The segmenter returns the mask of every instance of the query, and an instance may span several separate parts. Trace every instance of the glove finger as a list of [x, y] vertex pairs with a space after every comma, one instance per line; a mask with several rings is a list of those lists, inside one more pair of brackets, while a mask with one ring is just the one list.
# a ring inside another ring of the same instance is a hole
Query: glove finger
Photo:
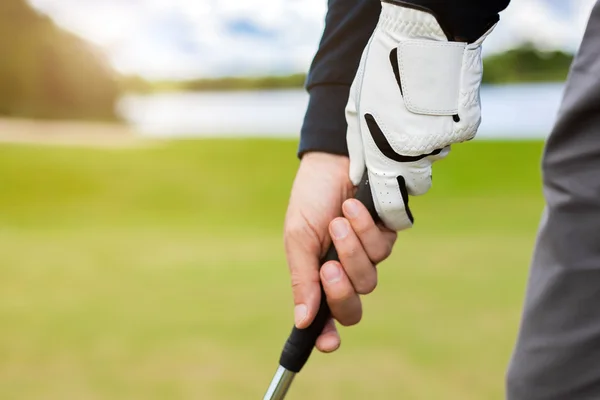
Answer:
[[382, 175], [374, 174], [369, 171], [369, 179], [375, 207], [378, 214], [385, 226], [389, 229], [396, 231], [400, 231], [408, 229], [413, 226], [414, 220], [412, 213], [409, 207], [409, 195], [405, 178], [401, 175], [397, 176], [393, 175]]
[[391, 169], [389, 164], [386, 172], [373, 173], [370, 169], [369, 176], [375, 205], [381, 219], [388, 228], [397, 231], [405, 230], [412, 227], [414, 223], [414, 218], [409, 206], [409, 196], [418, 196], [427, 193], [432, 185], [432, 165], [435, 159], [441, 159], [447, 156], [449, 152], [449, 146], [437, 154], [429, 156], [414, 162], [398, 163]]
[[427, 159], [422, 159], [417, 162], [405, 164], [402, 169], [403, 171], [401, 176], [403, 177], [408, 194], [412, 196], [419, 196], [428, 192], [432, 185], [432, 177], [431, 162]]
[[451, 149], [451, 146], [446, 146], [438, 153], [427, 157], [432, 163], [438, 161], [445, 159], [450, 153]]
[[439, 152], [433, 154], [415, 162], [407, 163], [403, 163], [401, 170], [402, 170], [401, 174], [404, 178], [408, 193], [411, 196], [418, 196], [426, 194], [432, 188], [432, 167], [434, 162], [441, 160], [448, 156], [450, 151], [450, 146], [447, 146]]

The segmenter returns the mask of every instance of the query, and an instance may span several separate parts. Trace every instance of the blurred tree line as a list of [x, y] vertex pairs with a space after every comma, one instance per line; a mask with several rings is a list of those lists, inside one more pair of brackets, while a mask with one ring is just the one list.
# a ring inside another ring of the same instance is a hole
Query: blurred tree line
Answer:
[[78, 119], [109, 120], [116, 119], [114, 104], [120, 93], [120, 87], [118, 78], [96, 49], [76, 36], [59, 28], [47, 17], [36, 12], [23, 0], [0, 0], [0, 115], [16, 117], [52, 119]]
[[541, 51], [536, 49], [534, 45], [530, 44], [524, 44], [524, 45], [506, 52], [486, 57], [484, 60], [484, 71], [483, 82], [491, 84], [521, 83], [530, 82], [563, 82], [567, 77], [570, 66], [573, 59], [573, 55], [558, 51]]
[[[484, 59], [484, 70], [483, 83], [490, 84], [526, 83], [533, 82], [562, 82], [566, 79], [573, 55], [559, 51], [540, 51], [531, 44], [525, 44], [519, 47], [506, 52], [489, 56]], [[184, 81], [156, 81], [150, 82], [138, 77], [127, 77], [124, 81], [129, 92], [145, 93], [171, 91], [213, 91], [302, 88], [306, 78], [306, 74], [295, 74], [284, 76], [244, 77], [228, 77], [212, 79], [200, 79]]]
[[290, 75], [274, 76], [242, 77], [231, 77], [196, 79], [185, 81], [147, 81], [140, 77], [136, 76], [124, 77], [123, 81], [128, 90], [133, 92], [142, 93], [173, 91], [224, 91], [247, 90], [270, 89], [282, 89], [299, 88], [303, 87], [307, 74], [299, 73]]

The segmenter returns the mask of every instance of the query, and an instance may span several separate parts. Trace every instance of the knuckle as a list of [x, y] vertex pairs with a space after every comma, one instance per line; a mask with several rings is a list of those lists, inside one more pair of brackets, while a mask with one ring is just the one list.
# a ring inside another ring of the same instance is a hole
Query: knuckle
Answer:
[[373, 232], [376, 227], [373, 221], [371, 221], [366, 217], [358, 219], [355, 223], [354, 228], [355, 233], [359, 236], [363, 236], [368, 235]]
[[347, 327], [353, 326], [359, 324], [362, 319], [362, 310], [359, 310], [359, 311], [349, 314], [343, 318], [339, 319], [338, 320], [338, 321], [342, 326]]
[[300, 275], [296, 270], [292, 270], [290, 273], [291, 283], [291, 285], [294, 290], [298, 290], [299, 289], [303, 286], [303, 282]]
[[417, 196], [423, 195], [427, 193], [431, 188], [432, 184], [431, 171], [431, 167], [427, 168], [424, 168], [414, 173], [409, 175], [405, 178], [405, 182], [407, 190], [410, 195]]
[[306, 235], [308, 227], [302, 221], [296, 220], [292, 220], [287, 222], [284, 228], [284, 237], [286, 241], [293, 240], [300, 238]]
[[424, 195], [430, 191], [432, 185], [430, 181], [420, 181], [414, 185], [409, 188], [409, 194], [415, 196], [420, 196]]
[[378, 283], [377, 278], [375, 275], [374, 277], [364, 278], [359, 280], [355, 286], [356, 292], [361, 295], [367, 295], [372, 293], [376, 288]]
[[376, 264], [381, 262], [385, 260], [391, 255], [393, 246], [390, 244], [386, 243], [382, 243], [374, 247], [371, 251], [371, 257], [372, 261]]
[[406, 230], [413, 226], [413, 222], [406, 207], [405, 207], [404, 203], [400, 204], [398, 202], [391, 204], [381, 204], [382, 212], [381, 210], [380, 215], [385, 224], [388, 229], [398, 232]]
[[318, 233], [311, 225], [311, 224], [301, 219], [296, 219], [285, 223], [284, 227], [283, 238], [285, 248], [288, 253], [293, 250], [303, 249], [305, 251], [318, 251], [320, 248], [321, 239]]
[[333, 290], [326, 290], [327, 297], [333, 307], [341, 307], [343, 308], [345, 304], [351, 301], [355, 294], [354, 288], [349, 284], [340, 284]]
[[352, 243], [346, 243], [343, 245], [338, 245], [338, 254], [340, 258], [347, 259], [355, 259], [359, 254], [361, 250], [361, 249], [358, 244], [359, 243], [354, 242]]
[[319, 278], [318, 273], [314, 272], [314, 277], [312, 273], [307, 274], [302, 271], [297, 270], [292, 268], [290, 271], [290, 276], [292, 291], [295, 298], [299, 299], [306, 296], [311, 293], [314, 288], [319, 282]]
[[293, 270], [292, 270], [290, 274], [291, 276], [291, 283], [292, 293], [295, 300], [301, 301], [303, 296], [303, 294], [305, 291], [305, 283], [301, 277], [300, 274]]

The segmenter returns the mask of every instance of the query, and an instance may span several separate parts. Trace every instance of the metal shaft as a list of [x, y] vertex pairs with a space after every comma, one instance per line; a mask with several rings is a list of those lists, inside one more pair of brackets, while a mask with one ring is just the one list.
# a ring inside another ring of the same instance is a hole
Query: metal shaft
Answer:
[[281, 366], [279, 366], [271, 383], [263, 399], [264, 400], [282, 400], [284, 399], [293, 380], [296, 374], [288, 370]]

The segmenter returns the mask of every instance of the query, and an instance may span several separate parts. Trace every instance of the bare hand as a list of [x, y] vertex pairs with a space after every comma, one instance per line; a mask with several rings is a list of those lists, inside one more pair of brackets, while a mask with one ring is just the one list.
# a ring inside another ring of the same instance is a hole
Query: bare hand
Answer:
[[[341, 342], [334, 320], [345, 326], [356, 325], [362, 319], [362, 306], [360, 296], [371, 293], [377, 286], [377, 264], [389, 257], [397, 236], [395, 232], [375, 223], [362, 203], [351, 198], [354, 192], [354, 188], [348, 176], [349, 161], [347, 157], [323, 153], [309, 153], [303, 157], [295, 179], [286, 217], [284, 238], [288, 264], [290, 269], [295, 309], [295, 325], [302, 330], [310, 325], [318, 310], [320, 299], [320, 282], [322, 281], [333, 317], [328, 323], [316, 343], [317, 349], [323, 352], [332, 352], [339, 348]], [[332, 239], [338, 252], [340, 262], [328, 262], [319, 270], [319, 261], [324, 255]]]

